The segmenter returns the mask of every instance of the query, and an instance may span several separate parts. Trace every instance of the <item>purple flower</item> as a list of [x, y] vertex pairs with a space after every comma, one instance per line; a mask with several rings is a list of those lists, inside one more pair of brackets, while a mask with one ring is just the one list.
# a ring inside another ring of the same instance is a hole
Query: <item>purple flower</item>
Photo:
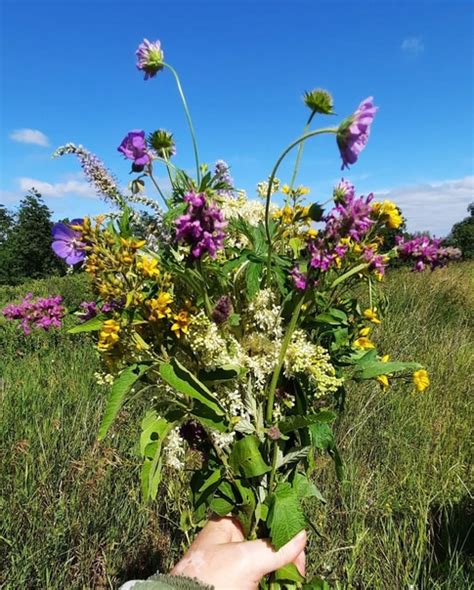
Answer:
[[377, 110], [373, 103], [373, 97], [369, 97], [360, 103], [358, 108], [353, 115], [341, 123], [337, 133], [337, 142], [343, 163], [341, 169], [343, 169], [356, 162], [360, 153], [366, 146], [370, 133], [370, 128]]
[[145, 73], [145, 80], [155, 76], [163, 68], [164, 52], [162, 51], [160, 41], [151, 42], [146, 39], [145, 38], [136, 51], [137, 63], [137, 68]]
[[340, 197], [335, 207], [333, 208], [325, 219], [326, 223], [326, 228], [325, 233], [326, 237], [332, 239], [337, 242], [342, 238], [349, 237], [357, 242], [361, 241], [375, 222], [371, 217], [371, 207], [370, 203], [373, 198], [373, 194], [370, 194], [367, 198], [354, 196], [354, 192], [349, 190], [344, 197]]
[[233, 310], [232, 302], [229, 296], [222, 296], [217, 302], [212, 312], [212, 318], [216, 324], [220, 325], [226, 322], [229, 318]]
[[225, 237], [223, 230], [227, 225], [219, 208], [214, 204], [207, 203], [205, 194], [191, 192], [184, 196], [184, 201], [188, 203], [188, 207], [187, 212], [176, 220], [176, 240], [188, 243], [191, 247], [191, 256], [196, 259], [200, 258], [207, 252], [211, 258], [215, 257], [218, 250], [223, 248], [223, 241]]
[[414, 264], [413, 271], [417, 272], [423, 271], [427, 265], [433, 270], [437, 267], [444, 266], [450, 260], [460, 259], [461, 255], [461, 251], [456, 248], [441, 246], [441, 239], [437, 238], [431, 238], [425, 235], [420, 235], [408, 240], [401, 236], [396, 237], [397, 250], [400, 258], [406, 261], [412, 261]]
[[336, 204], [342, 201], [343, 202], [347, 199], [353, 199], [355, 196], [355, 187], [348, 181], [342, 178], [340, 182], [335, 187], [333, 191], [333, 198]]
[[81, 311], [78, 315], [79, 319], [84, 322], [89, 320], [96, 316], [98, 312], [97, 305], [95, 301], [84, 301], [79, 306]]
[[[215, 164], [214, 170], [216, 179], [218, 182], [226, 185], [226, 188], [231, 189], [234, 187], [234, 181], [229, 172], [229, 165], [223, 160], [218, 160]], [[218, 192], [226, 192], [226, 190]]]
[[290, 273], [290, 275], [297, 290], [305, 290], [307, 285], [307, 276], [296, 267], [295, 266]]
[[362, 257], [364, 261], [369, 263], [369, 270], [372, 270], [378, 273], [382, 276], [385, 274], [385, 270], [389, 262], [389, 258], [385, 255], [376, 254], [374, 250], [368, 246], [364, 248], [362, 253]]
[[124, 299], [113, 299], [103, 303], [101, 310], [102, 313], [107, 313], [115, 311], [119, 311], [124, 308], [125, 303]]
[[20, 304], [10, 304], [1, 311], [7, 320], [21, 320], [20, 326], [23, 331], [27, 335], [31, 333], [31, 328], [34, 327], [47, 331], [52, 327], [61, 327], [61, 320], [65, 313], [65, 309], [61, 304], [62, 300], [62, 296], [54, 296], [47, 298], [40, 298], [33, 302], [33, 293], [28, 293]]
[[70, 224], [58, 223], [54, 224], [52, 230], [53, 241], [52, 248], [56, 255], [64, 259], [67, 264], [73, 265], [83, 261], [86, 255], [84, 248], [85, 244], [82, 240], [82, 236], [81, 232], [71, 227], [72, 226], [82, 225], [84, 219], [73, 219]]
[[149, 163], [151, 159], [147, 151], [147, 147], [145, 137], [145, 132], [142, 130], [133, 130], [128, 133], [121, 143], [117, 150], [123, 154], [128, 159], [133, 160], [135, 166], [141, 167]]

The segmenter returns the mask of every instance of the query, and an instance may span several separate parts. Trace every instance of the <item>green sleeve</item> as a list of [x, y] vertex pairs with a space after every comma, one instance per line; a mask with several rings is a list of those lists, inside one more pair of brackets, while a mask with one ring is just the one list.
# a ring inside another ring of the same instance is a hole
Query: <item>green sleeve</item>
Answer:
[[137, 581], [131, 588], [131, 590], [214, 590], [214, 586], [209, 586], [195, 579], [184, 577], [161, 574], [157, 574], [143, 581]]

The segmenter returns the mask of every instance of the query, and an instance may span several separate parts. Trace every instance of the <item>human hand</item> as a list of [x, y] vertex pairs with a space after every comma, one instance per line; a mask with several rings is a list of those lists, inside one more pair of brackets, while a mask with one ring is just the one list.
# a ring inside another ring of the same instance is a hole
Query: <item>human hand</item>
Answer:
[[207, 584], [214, 586], [215, 590], [256, 590], [262, 577], [290, 563], [294, 563], [303, 576], [305, 572], [305, 558], [306, 532], [302, 531], [278, 551], [272, 547], [270, 541], [261, 539], [245, 542], [243, 533], [238, 521], [230, 517], [212, 518], [198, 535], [187, 552], [171, 571], [171, 575], [184, 576], [197, 579]]

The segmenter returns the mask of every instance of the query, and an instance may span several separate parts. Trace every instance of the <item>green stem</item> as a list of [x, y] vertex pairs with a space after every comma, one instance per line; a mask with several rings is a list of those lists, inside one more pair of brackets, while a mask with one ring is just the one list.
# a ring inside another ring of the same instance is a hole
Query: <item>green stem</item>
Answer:
[[[293, 172], [292, 177], [290, 183], [290, 192], [292, 190], [298, 174], [301, 160], [304, 147], [304, 141], [299, 144], [297, 155]], [[313, 118], [317, 111], [313, 111], [309, 117], [303, 131], [304, 136], [308, 131]]]
[[168, 209], [170, 208], [170, 204], [169, 202], [164, 195], [153, 175], [152, 170], [151, 164], [150, 163], [148, 174], [158, 192]]
[[[206, 280], [203, 280], [203, 286], [202, 293], [207, 313], [208, 313], [209, 318], [212, 318], [212, 311], [213, 311], [211, 303], [209, 297], [207, 289], [207, 285]], [[197, 263], [197, 267], [200, 273], [203, 278], [204, 279], [206, 275], [205, 275], [203, 271], [201, 259], [198, 259]]]
[[271, 191], [274, 179], [280, 165], [288, 153], [297, 145], [314, 136], [326, 133], [337, 133], [338, 129], [337, 127], [332, 127], [330, 128], [325, 128], [306, 133], [290, 144], [282, 153], [276, 162], [269, 178], [266, 200], [265, 213], [265, 228], [268, 245], [267, 274], [266, 280], [268, 285], [270, 281], [271, 262], [271, 258], [273, 246], [269, 226], [269, 215], [271, 199]]
[[197, 179], [198, 185], [200, 184], [201, 176], [200, 170], [198, 150], [195, 132], [192, 120], [187, 102], [181, 85], [179, 77], [175, 69], [167, 63], [163, 63], [163, 66], [168, 68], [174, 76], [181, 99], [188, 123], [192, 139], [195, 160]]

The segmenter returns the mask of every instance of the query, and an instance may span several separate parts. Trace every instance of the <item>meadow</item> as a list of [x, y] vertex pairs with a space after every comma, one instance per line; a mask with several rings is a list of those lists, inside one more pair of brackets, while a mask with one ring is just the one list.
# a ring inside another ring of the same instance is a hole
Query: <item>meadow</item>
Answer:
[[[415, 394], [409, 384], [397, 382], [385, 392], [372, 383], [350, 387], [345, 410], [337, 425], [338, 443], [347, 467], [345, 481], [337, 482], [331, 461], [319, 457], [316, 482], [327, 502], [308, 506], [317, 531], [309, 533], [308, 570], [325, 578], [329, 588], [378, 589], [474, 589], [473, 568], [474, 551], [472, 445], [473, 436], [470, 382], [473, 371], [474, 264], [463, 262], [431, 273], [414, 274], [403, 268], [389, 274], [385, 289], [390, 302], [383, 330], [374, 336], [380, 350], [391, 350], [394, 357], [417, 360], [428, 368], [433, 385], [423, 393]], [[122, 581], [169, 568], [186, 542], [176, 531], [185, 482], [166, 478], [162, 492], [155, 504], [144, 505], [140, 498], [137, 435], [146, 401], [138, 399], [125, 407], [110, 436], [99, 445], [96, 435], [108, 388], [95, 382], [98, 360], [88, 336], [70, 336], [63, 331], [26, 337], [11, 323], [0, 320], [0, 584], [6, 589], [115, 589]], [[67, 305], [76, 305], [88, 295], [87, 277], [78, 275], [32, 282], [17, 288], [0, 287], [0, 307], [30, 291], [37, 295], [61, 292]]]

